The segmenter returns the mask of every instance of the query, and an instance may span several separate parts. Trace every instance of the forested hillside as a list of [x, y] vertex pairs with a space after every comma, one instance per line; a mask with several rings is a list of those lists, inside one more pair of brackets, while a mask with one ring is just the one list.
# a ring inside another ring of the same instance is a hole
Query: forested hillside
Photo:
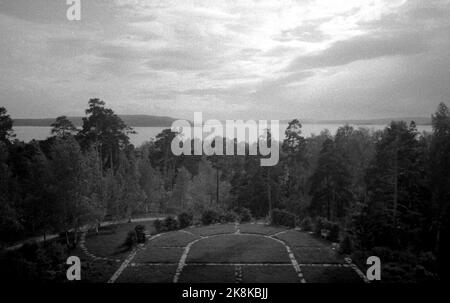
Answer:
[[44, 141], [20, 142], [14, 139], [13, 123], [5, 108], [0, 108], [0, 240], [5, 246], [27, 237], [77, 230], [86, 225], [94, 226], [105, 220], [121, 219], [151, 212], [178, 214], [183, 211], [199, 214], [206, 210], [224, 211], [248, 208], [254, 218], [269, 218], [275, 209], [280, 209], [295, 215], [295, 224], [306, 230], [326, 226], [335, 226], [338, 231], [335, 241], [340, 243], [341, 250], [356, 260], [363, 260], [371, 255], [379, 256], [398, 279], [415, 281], [443, 279], [450, 266], [446, 258], [449, 254], [450, 152], [450, 112], [445, 104], [441, 104], [432, 118], [433, 133], [419, 134], [413, 121], [392, 122], [382, 131], [373, 132], [344, 125], [334, 135], [325, 130], [319, 135], [306, 138], [302, 135], [302, 126], [299, 120], [291, 120], [286, 131], [286, 139], [280, 143], [280, 163], [272, 167], [260, 167], [260, 156], [174, 156], [171, 152], [171, 142], [176, 134], [169, 129], [163, 131], [156, 138], [139, 147], [130, 145], [128, 135], [134, 131], [100, 99], [90, 99], [81, 128], [76, 128], [67, 117], [58, 117], [52, 125], [52, 136]]

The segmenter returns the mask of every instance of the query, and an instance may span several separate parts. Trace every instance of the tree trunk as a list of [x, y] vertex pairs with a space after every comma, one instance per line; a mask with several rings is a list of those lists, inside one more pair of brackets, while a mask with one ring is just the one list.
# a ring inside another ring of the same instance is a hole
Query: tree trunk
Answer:
[[218, 207], [219, 205], [219, 169], [220, 168], [216, 167], [216, 200]]
[[66, 243], [67, 247], [71, 248], [70, 247], [70, 243], [68, 235], [68, 231], [65, 232], [66, 238]]
[[164, 158], [164, 164], [163, 168], [164, 180], [166, 187], [166, 189], [169, 184], [168, 177], [168, 148], [165, 149]]
[[394, 184], [393, 203], [393, 216], [394, 226], [396, 229], [397, 221], [397, 217], [398, 197], [398, 134], [395, 143], [394, 165]]
[[113, 160], [113, 152], [111, 147], [110, 152], [110, 165], [111, 171], [114, 171]]
[[269, 211], [269, 219], [271, 219], [272, 209], [271, 191], [270, 174], [270, 170], [271, 169], [267, 168], [266, 180], [267, 190], [267, 195]]

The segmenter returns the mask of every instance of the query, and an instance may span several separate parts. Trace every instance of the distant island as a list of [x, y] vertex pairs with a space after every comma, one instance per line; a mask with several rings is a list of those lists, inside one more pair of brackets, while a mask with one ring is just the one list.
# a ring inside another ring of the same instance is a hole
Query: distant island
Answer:
[[[408, 123], [413, 121], [418, 125], [431, 125], [431, 118], [421, 117], [404, 117], [402, 118], [393, 118], [371, 119], [360, 119], [338, 120], [322, 120], [300, 119], [300, 122], [304, 124], [337, 124], [342, 125], [346, 124], [357, 125], [386, 125], [393, 121], [398, 121], [402, 120]], [[171, 117], [164, 116], [142, 115], [119, 115], [120, 118], [128, 125], [132, 127], [170, 127], [176, 119]], [[49, 127], [55, 120], [55, 118], [42, 118], [40, 119], [14, 119], [14, 126], [24, 126]], [[82, 117], [67, 117], [76, 127], [82, 127]], [[281, 120], [280, 123], [287, 123], [292, 120]]]
[[[164, 116], [142, 115], [118, 115], [128, 126], [135, 127], [170, 127], [176, 119], [169, 117]], [[14, 119], [14, 126], [25, 126], [46, 127], [50, 127], [52, 123], [54, 123], [56, 118], [43, 118], [41, 119]], [[81, 127], [83, 122], [82, 121], [82, 117], [67, 117], [76, 127]]]
[[[340, 124], [345, 125], [343, 124], [358, 125], [386, 125], [393, 121], [404, 121], [408, 123], [414, 121], [418, 125], [431, 125], [432, 123], [431, 117], [397, 117], [395, 118], [390, 118], [368, 119], [352, 119], [344, 120], [346, 119], [340, 120], [314, 120], [308, 119], [300, 120], [301, 123], [308, 124]], [[288, 123], [290, 120], [283, 120], [282, 123]]]

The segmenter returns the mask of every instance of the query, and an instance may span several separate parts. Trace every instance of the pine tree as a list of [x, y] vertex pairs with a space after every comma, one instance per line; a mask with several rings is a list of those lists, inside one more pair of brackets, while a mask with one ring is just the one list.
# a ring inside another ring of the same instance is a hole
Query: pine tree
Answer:
[[439, 270], [442, 277], [447, 277], [450, 266], [450, 261], [448, 261], [448, 256], [450, 252], [450, 160], [450, 112], [448, 108], [445, 104], [441, 103], [432, 118], [433, 133], [430, 151], [430, 185], [432, 194], [433, 210], [433, 223], [435, 234], [435, 250], [437, 254], [439, 265]]
[[16, 136], [15, 135], [12, 130], [13, 125], [13, 121], [7, 113], [7, 111], [4, 107], [0, 107], [0, 142], [7, 143], [9, 143], [10, 139], [14, 138]]
[[51, 124], [52, 130], [51, 128], [51, 133], [56, 136], [62, 138], [67, 137], [65, 136], [71, 135], [75, 136], [78, 132], [77, 128], [76, 128], [70, 120], [65, 116], [59, 116], [61, 117], [57, 117], [55, 122]]
[[121, 149], [125, 148], [129, 143], [129, 139], [128, 135], [135, 132], [123, 122], [121, 118], [114, 113], [111, 109], [105, 107], [105, 102], [98, 99], [89, 99], [89, 107], [86, 111], [87, 117], [83, 118], [83, 125], [78, 137], [82, 145], [85, 150], [91, 147], [97, 151], [99, 159], [102, 159], [102, 170], [105, 171], [109, 169], [117, 170], [118, 166], [117, 163]]
[[345, 164], [341, 154], [337, 152], [335, 144], [333, 140], [329, 139], [324, 142], [318, 161], [318, 165], [310, 180], [311, 184], [310, 194], [312, 197], [312, 201], [310, 207], [313, 212], [318, 215], [327, 217], [328, 220], [332, 220], [341, 219], [345, 216], [349, 203], [352, 199], [351, 184], [351, 176]]

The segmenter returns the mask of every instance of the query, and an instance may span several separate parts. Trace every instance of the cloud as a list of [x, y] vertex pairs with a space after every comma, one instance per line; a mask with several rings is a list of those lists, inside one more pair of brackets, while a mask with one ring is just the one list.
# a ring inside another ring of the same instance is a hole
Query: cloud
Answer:
[[38, 0], [0, 1], [0, 65], [1, 69], [0, 103], [10, 109], [13, 116], [40, 116], [82, 113], [89, 97], [101, 97], [119, 113], [148, 113], [191, 118], [194, 109], [218, 119], [238, 117], [288, 118], [305, 115], [310, 118], [365, 117], [407, 113], [421, 116], [429, 105], [448, 98], [449, 43], [450, 15], [448, 0], [313, 0], [307, 1], [287, 0], [197, 1], [92, 0], [83, 2], [81, 22], [68, 22], [65, 18], [66, 1]]
[[24, 21], [42, 24], [49, 24], [66, 20], [66, 12], [67, 8], [66, 1], [40, 0], [21, 0], [9, 1], [0, 1], [0, 11], [2, 14], [17, 18]]
[[297, 58], [286, 68], [289, 71], [338, 66], [361, 60], [367, 60], [389, 56], [405, 56], [419, 53], [427, 50], [427, 44], [424, 38], [419, 36], [415, 33], [403, 33], [397, 35], [387, 32], [381, 32], [354, 38], [349, 40], [337, 42], [327, 49], [318, 53], [304, 55]]
[[146, 63], [147, 66], [154, 70], [168, 70], [177, 71], [204, 70], [217, 68], [221, 66], [224, 62], [209, 52], [203, 52], [198, 50], [180, 49], [172, 49], [168, 48], [150, 52], [149, 54], [149, 58]]
[[330, 35], [321, 30], [321, 25], [326, 22], [331, 20], [324, 17], [324, 19], [311, 20], [307, 20], [299, 26], [287, 30], [283, 30], [280, 34], [274, 37], [275, 40], [283, 41], [290, 41], [295, 40], [307, 42], [321, 42], [325, 40], [330, 39]]

